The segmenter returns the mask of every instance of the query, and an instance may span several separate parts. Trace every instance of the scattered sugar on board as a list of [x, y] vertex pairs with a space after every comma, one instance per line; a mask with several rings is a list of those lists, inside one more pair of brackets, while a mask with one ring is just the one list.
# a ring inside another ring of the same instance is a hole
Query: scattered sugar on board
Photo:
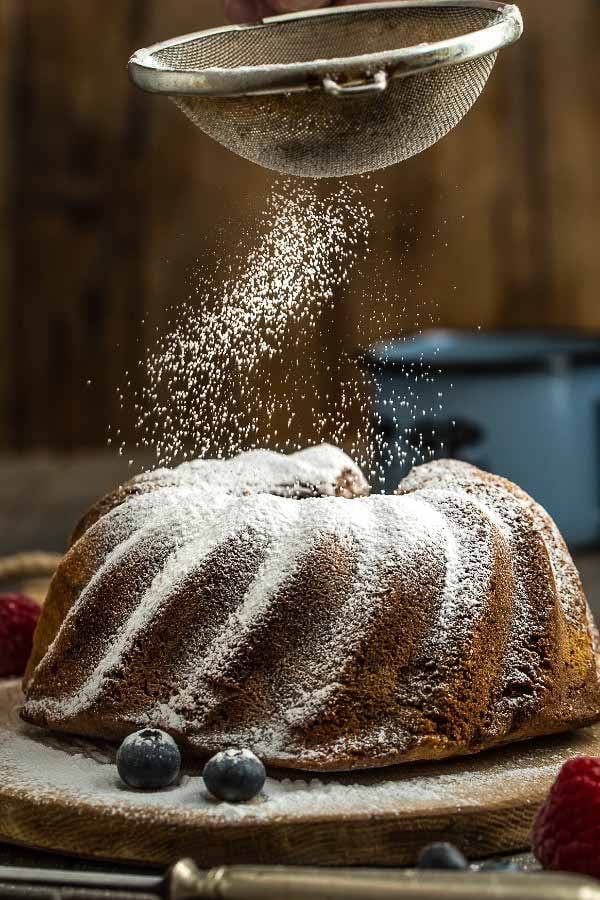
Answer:
[[169, 818], [201, 822], [246, 820], [269, 821], [280, 818], [291, 819], [309, 816], [336, 816], [383, 813], [397, 814], [476, 806], [486, 802], [516, 799], [533, 780], [543, 777], [550, 783], [566, 757], [577, 754], [577, 736], [569, 736], [572, 747], [563, 739], [558, 746], [531, 751], [521, 748], [518, 765], [509, 754], [501, 752], [495, 757], [479, 757], [457, 763], [462, 771], [451, 771], [453, 764], [446, 763], [434, 774], [429, 766], [421, 775], [418, 767], [390, 770], [387, 779], [385, 770], [357, 776], [330, 776], [326, 778], [268, 777], [262, 797], [247, 804], [216, 803], [207, 796], [200, 775], [184, 774], [179, 785], [167, 791], [149, 792], [132, 791], [122, 785], [108, 755], [103, 758], [97, 748], [85, 750], [80, 742], [68, 742], [54, 736], [48, 739], [36, 729], [18, 724], [14, 730], [0, 729], [0, 787], [19, 793], [36, 794], [40, 801], [61, 796], [64, 801], [93, 806], [124, 813], [133, 818]]

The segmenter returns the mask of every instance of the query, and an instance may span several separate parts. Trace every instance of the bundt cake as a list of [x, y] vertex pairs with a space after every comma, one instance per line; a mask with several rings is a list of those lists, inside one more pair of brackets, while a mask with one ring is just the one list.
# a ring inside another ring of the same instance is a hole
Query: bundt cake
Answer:
[[460, 462], [436, 461], [416, 468], [393, 496], [371, 496], [360, 470], [341, 450], [324, 445], [286, 456], [264, 451], [249, 452], [227, 461], [198, 461], [140, 476], [97, 504], [82, 521], [52, 583], [38, 629], [26, 679], [26, 697], [22, 715], [30, 723], [80, 735], [117, 740], [148, 724], [169, 731], [185, 750], [203, 757], [229, 746], [247, 746], [272, 765], [305, 770], [346, 770], [471, 754], [496, 745], [576, 728], [600, 718], [596, 631], [573, 562], [551, 518], [516, 485]]

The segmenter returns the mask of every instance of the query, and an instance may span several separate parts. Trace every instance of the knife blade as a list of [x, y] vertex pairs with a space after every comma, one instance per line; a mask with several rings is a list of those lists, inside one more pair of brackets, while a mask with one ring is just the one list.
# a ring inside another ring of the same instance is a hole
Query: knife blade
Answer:
[[37, 885], [51, 887], [77, 887], [113, 890], [122, 890], [162, 895], [165, 880], [162, 876], [142, 875], [135, 875], [116, 872], [88, 871], [70, 871], [8, 866], [0, 866], [0, 883], [27, 885]]

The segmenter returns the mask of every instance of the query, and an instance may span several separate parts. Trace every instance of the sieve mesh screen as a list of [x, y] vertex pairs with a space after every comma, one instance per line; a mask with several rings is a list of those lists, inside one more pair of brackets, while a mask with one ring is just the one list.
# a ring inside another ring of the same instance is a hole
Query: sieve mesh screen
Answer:
[[294, 175], [317, 177], [347, 176], [383, 168], [404, 160], [428, 148], [454, 128], [477, 99], [492, 69], [497, 54], [491, 55], [455, 66], [390, 81], [386, 91], [374, 96], [359, 96], [342, 100], [319, 91], [286, 95], [281, 94], [227, 98], [179, 97], [174, 100], [191, 120], [209, 135], [237, 154], [270, 169]]

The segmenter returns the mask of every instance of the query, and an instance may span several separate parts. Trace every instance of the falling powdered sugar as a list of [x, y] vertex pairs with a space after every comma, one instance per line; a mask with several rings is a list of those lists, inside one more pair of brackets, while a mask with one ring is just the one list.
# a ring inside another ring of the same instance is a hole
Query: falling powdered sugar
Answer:
[[[276, 183], [263, 208], [239, 233], [238, 259], [216, 260], [214, 272], [207, 261], [193, 273], [194, 290], [188, 301], [172, 309], [166, 329], [162, 324], [133, 377], [128, 372], [126, 386], [120, 390], [121, 404], [138, 435], [137, 449], [152, 449], [159, 466], [196, 458], [228, 458], [241, 451], [263, 447], [290, 452], [323, 440], [345, 448], [377, 484], [384, 484], [383, 473], [395, 463], [428, 459], [428, 448], [415, 444], [410, 425], [398, 425], [397, 440], [390, 440], [376, 400], [383, 393], [387, 419], [415, 422], [422, 413], [418, 383], [431, 381], [436, 375], [429, 367], [405, 367], [403, 390], [382, 382], [382, 373], [367, 369], [351, 339], [340, 339], [341, 315], [334, 311], [351, 279], [365, 278], [360, 265], [369, 256], [368, 297], [357, 297], [349, 307], [358, 317], [355, 324], [362, 332], [368, 314], [370, 333], [402, 335], [406, 306], [398, 294], [398, 285], [373, 283], [379, 262], [370, 255], [373, 202], [378, 185], [369, 199], [356, 183], [337, 185], [331, 189], [287, 181]], [[121, 454], [129, 448], [116, 429]], [[433, 421], [440, 410], [431, 408], [427, 413]], [[418, 314], [410, 328], [421, 328]], [[339, 339], [331, 346], [330, 330]], [[384, 359], [388, 345], [381, 345]]]
[[[274, 188], [262, 216], [262, 237], [237, 270], [220, 282], [199, 271], [201, 305], [199, 309], [186, 304], [178, 310], [176, 321], [141, 364], [145, 371], [145, 385], [136, 397], [137, 424], [142, 445], [154, 447], [159, 464], [170, 464], [176, 459], [214, 455], [227, 457], [257, 444], [257, 419], [266, 421], [272, 448], [280, 445], [274, 421], [280, 412], [281, 392], [270, 392], [268, 367], [279, 358], [293, 367], [292, 355], [316, 329], [321, 307], [332, 299], [335, 289], [345, 282], [359, 255], [365, 252], [371, 214], [355, 189], [343, 186], [330, 197], [321, 198], [314, 186], [291, 189], [290, 183]], [[283, 379], [297, 379], [298, 372], [285, 372]], [[294, 420], [295, 412], [290, 401], [289, 420]]]

